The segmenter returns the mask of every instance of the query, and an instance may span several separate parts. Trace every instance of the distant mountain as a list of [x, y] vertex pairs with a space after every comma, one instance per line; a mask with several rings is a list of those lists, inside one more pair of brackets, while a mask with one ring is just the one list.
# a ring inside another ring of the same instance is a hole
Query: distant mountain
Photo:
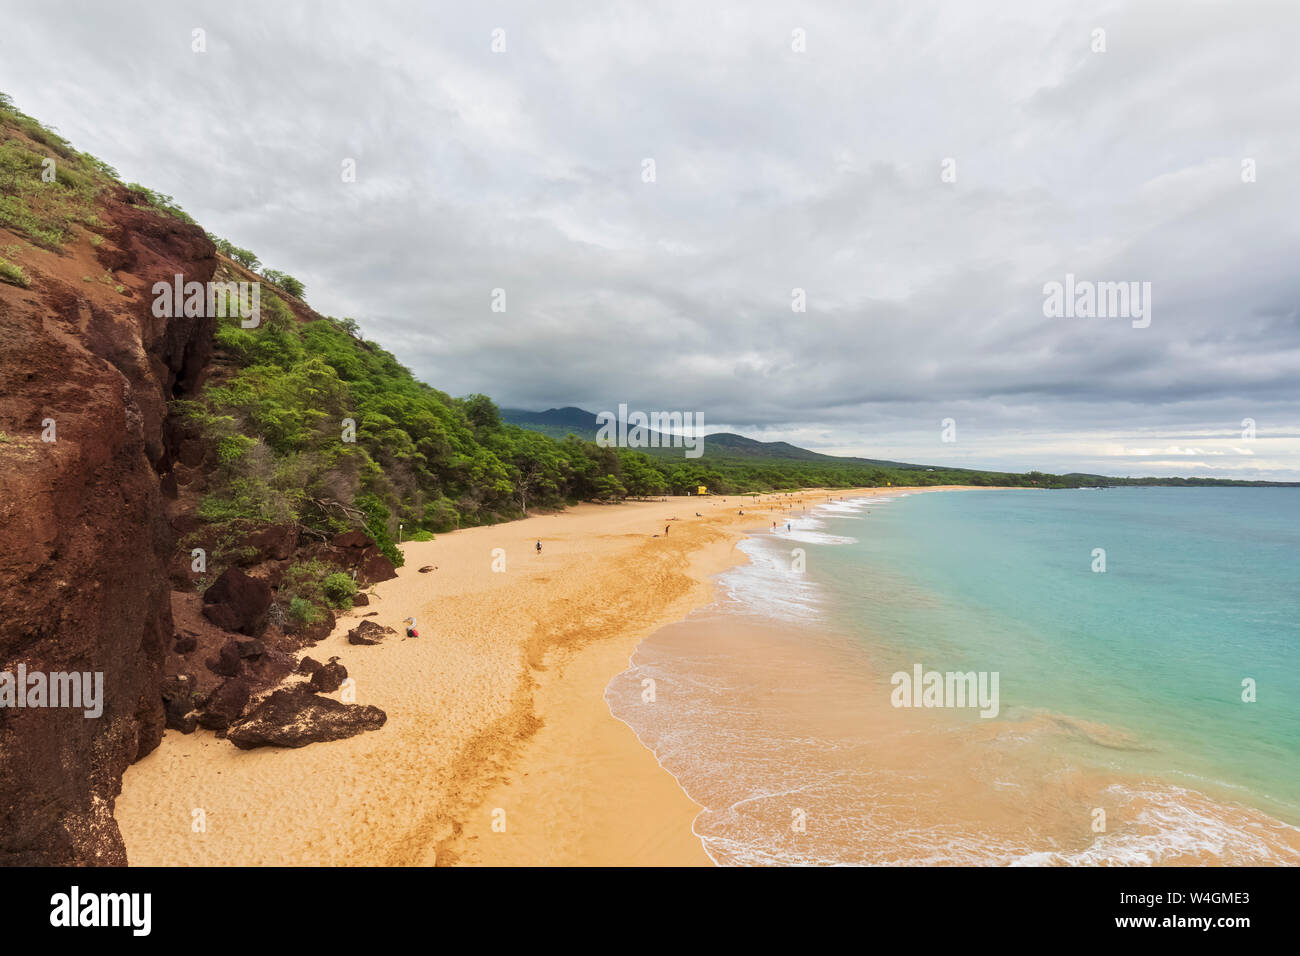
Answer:
[[[786, 442], [766, 442], [727, 432], [706, 434], [701, 457], [692, 461], [715, 470], [715, 474], [767, 474], [777, 487], [793, 487], [812, 477], [827, 486], [846, 483], [879, 484], [893, 480], [921, 485], [944, 484], [997, 484], [1039, 488], [1145, 486], [1265, 486], [1300, 487], [1300, 483], [1191, 478], [1154, 477], [1130, 478], [1074, 473], [1060, 477], [1033, 471], [1024, 474], [821, 454]], [[499, 410], [501, 421], [535, 431], [561, 441], [569, 434], [594, 442], [599, 430], [596, 414], [570, 406], [538, 412], [505, 408]], [[673, 447], [668, 436], [661, 436], [659, 446], [634, 449], [656, 459], [682, 459], [682, 446]], [[649, 428], [647, 438], [658, 434]]]
[[[922, 468], [926, 466], [882, 460], [825, 455], [784, 442], [766, 442], [727, 432], [716, 432], [705, 435], [702, 457], [708, 459], [743, 459], [773, 461], [814, 461], [902, 468]], [[517, 409], [501, 408], [500, 414], [503, 421], [560, 439], [572, 434], [587, 440], [595, 440], [599, 427], [596, 414], [570, 406], [538, 412]], [[682, 456], [681, 447], [661, 447], [668, 443], [661, 438], [659, 448], [651, 447], [637, 449], [651, 455]]]
[[593, 440], [598, 430], [596, 415], [576, 407], [553, 408], [539, 413], [520, 409], [500, 408], [500, 416], [504, 422], [537, 431], [557, 439], [562, 439], [571, 433], [588, 440]]

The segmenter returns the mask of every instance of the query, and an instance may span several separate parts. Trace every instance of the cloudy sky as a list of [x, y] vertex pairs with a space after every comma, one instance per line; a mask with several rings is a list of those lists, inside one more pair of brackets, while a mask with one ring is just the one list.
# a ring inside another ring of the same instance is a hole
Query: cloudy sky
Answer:
[[[1300, 128], [1299, 5], [1289, 2], [890, 2], [476, 3], [4, 2], [0, 86], [17, 104], [135, 180], [172, 195], [203, 225], [303, 281], [318, 311], [349, 317], [426, 381], [455, 395], [483, 391], [505, 406], [698, 411], [707, 425], [838, 453], [977, 467], [1300, 479]], [[1044, 283], [1077, 280], [1152, 283], [1149, 328], [1120, 317], [1045, 317]], [[942, 420], [955, 421], [956, 442], [942, 442]], [[792, 310], [793, 289], [805, 290], [806, 312]], [[493, 289], [505, 289], [505, 312], [493, 312]], [[356, 182], [343, 182], [344, 160], [356, 161]], [[195, 52], [194, 29], [205, 30], [206, 52]]]

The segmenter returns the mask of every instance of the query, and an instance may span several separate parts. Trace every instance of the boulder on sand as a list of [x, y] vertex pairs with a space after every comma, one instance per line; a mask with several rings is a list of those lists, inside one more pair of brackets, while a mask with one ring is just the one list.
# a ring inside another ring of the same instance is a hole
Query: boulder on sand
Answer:
[[384, 626], [376, 622], [367, 620], [359, 623], [357, 627], [349, 630], [348, 635], [349, 643], [355, 645], [372, 645], [380, 643], [386, 635], [397, 633], [393, 628]]
[[345, 704], [314, 693], [308, 684], [300, 684], [294, 687], [277, 690], [260, 703], [243, 719], [231, 725], [228, 732], [228, 739], [241, 749], [269, 746], [297, 748], [311, 743], [345, 739], [366, 731], [379, 729], [386, 721], [386, 713], [372, 705]]
[[337, 657], [331, 657], [328, 663], [317, 668], [312, 674], [310, 684], [314, 690], [327, 693], [337, 690], [348, 675], [346, 668], [339, 662]]

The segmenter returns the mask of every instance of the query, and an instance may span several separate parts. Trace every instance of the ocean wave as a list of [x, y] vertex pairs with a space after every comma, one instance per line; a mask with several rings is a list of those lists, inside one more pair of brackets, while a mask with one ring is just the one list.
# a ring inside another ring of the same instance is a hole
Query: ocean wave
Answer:
[[[825, 514], [838, 517], [858, 515], [866, 510], [870, 504], [878, 503], [876, 499], [868, 499], [864, 498], [840, 502], [829, 502], [818, 505], [813, 510], [813, 514]], [[879, 499], [883, 501], [888, 499]]]
[[1071, 852], [1044, 850], [1030, 852], [1010, 862], [1015, 866], [1065, 865], [1070, 866], [1117, 865], [1141, 866], [1202, 864], [1223, 865], [1300, 865], [1300, 829], [1248, 808], [1218, 802], [1198, 792], [1175, 786], [1131, 786], [1115, 783], [1104, 792], [1121, 804], [1110, 816], [1123, 820], [1122, 829], [1098, 835], [1088, 848]]
[[791, 518], [777, 523], [776, 529], [763, 532], [771, 542], [792, 541], [808, 544], [831, 545], [855, 544], [859, 540], [852, 537], [832, 534], [823, 530], [826, 526], [825, 522], [815, 517], [803, 517], [801, 518]]
[[[761, 615], [787, 621], [801, 621], [817, 616], [820, 609], [820, 588], [806, 577], [805, 573], [794, 570], [794, 558], [789, 551], [777, 546], [775, 535], [763, 539], [751, 538], [741, 542], [739, 547], [750, 559], [749, 563], [732, 568], [719, 576], [718, 581], [723, 593], [723, 602], [741, 606]], [[782, 540], [814, 543], [787, 534]], [[816, 535], [815, 530], [800, 534]]]

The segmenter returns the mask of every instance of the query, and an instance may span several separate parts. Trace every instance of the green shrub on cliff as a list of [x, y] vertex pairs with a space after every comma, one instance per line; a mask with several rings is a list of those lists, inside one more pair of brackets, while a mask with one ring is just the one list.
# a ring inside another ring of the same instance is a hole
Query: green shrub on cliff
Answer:
[[29, 287], [29, 281], [25, 275], [23, 269], [19, 266], [10, 262], [2, 257], [0, 257], [0, 281], [15, 285], [24, 288]]
[[194, 224], [194, 220], [179, 206], [171, 196], [157, 192], [137, 183], [131, 183], [126, 186], [131, 192], [140, 196], [146, 203], [154, 208], [186, 223]]
[[290, 599], [288, 606], [288, 616], [295, 623], [302, 625], [309, 625], [317, 623], [324, 618], [322, 611], [309, 601], [301, 597], [295, 596]]
[[71, 238], [77, 225], [97, 226], [96, 203], [99, 194], [116, 180], [116, 173], [105, 164], [74, 149], [56, 132], [16, 109], [8, 96], [0, 92], [0, 224], [24, 236], [34, 244], [50, 250], [57, 250]]
[[334, 572], [325, 577], [321, 584], [321, 591], [331, 607], [338, 609], [344, 609], [352, 607], [354, 598], [358, 591], [357, 583], [351, 575], [345, 572]]

